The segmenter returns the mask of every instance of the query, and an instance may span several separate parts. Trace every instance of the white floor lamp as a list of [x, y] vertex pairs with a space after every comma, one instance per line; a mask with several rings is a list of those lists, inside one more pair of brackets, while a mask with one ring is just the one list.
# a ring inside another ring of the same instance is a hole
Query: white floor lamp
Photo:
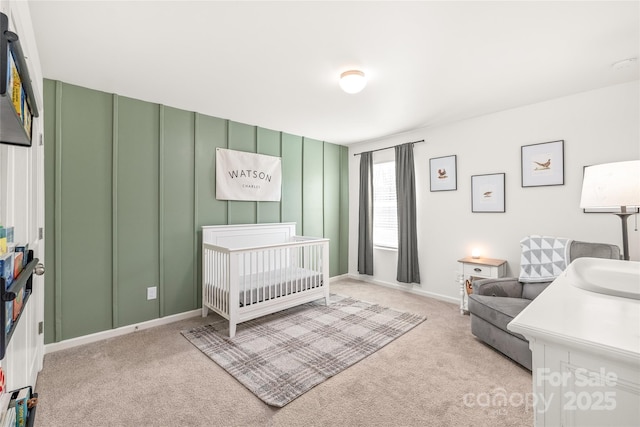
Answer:
[[585, 208], [608, 208], [621, 211], [613, 213], [621, 218], [622, 224], [623, 254], [624, 260], [629, 260], [627, 218], [634, 212], [628, 212], [626, 208], [636, 208], [640, 206], [640, 160], [628, 161], [596, 165], [585, 167], [580, 207]]

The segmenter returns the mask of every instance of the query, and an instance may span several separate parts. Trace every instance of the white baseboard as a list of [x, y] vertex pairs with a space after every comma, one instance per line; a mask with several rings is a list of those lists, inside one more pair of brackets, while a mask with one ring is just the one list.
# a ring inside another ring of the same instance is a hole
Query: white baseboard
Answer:
[[344, 274], [336, 276], [330, 277], [330, 283], [341, 280], [342, 279], [351, 278], [351, 276], [347, 273], [348, 274]]
[[44, 345], [44, 353], [47, 354], [106, 339], [124, 335], [138, 331], [190, 318], [199, 316], [203, 313], [201, 309], [198, 309], [190, 311], [168, 316], [139, 323], [125, 326], [114, 329], [99, 332], [54, 343]]
[[450, 303], [456, 304], [460, 304], [459, 298], [449, 296], [430, 292], [420, 288], [418, 288], [414, 285], [401, 285], [394, 283], [372, 279], [372, 278], [366, 275], [354, 274], [347, 274], [346, 276], [351, 279], [357, 280], [381, 286], [415, 294], [418, 295], [436, 299]]

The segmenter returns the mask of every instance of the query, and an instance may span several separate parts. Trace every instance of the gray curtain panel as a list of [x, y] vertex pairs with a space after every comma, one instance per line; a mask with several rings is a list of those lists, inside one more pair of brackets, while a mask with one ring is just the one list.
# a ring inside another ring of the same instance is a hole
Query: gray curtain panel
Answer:
[[360, 154], [360, 176], [359, 199], [359, 218], [358, 241], [358, 272], [361, 274], [373, 275], [373, 164], [371, 152], [364, 152]]
[[414, 158], [413, 153], [413, 143], [395, 146], [395, 158], [398, 228], [398, 250], [397, 281], [407, 283], [420, 283], [420, 278], [417, 245], [416, 210]]

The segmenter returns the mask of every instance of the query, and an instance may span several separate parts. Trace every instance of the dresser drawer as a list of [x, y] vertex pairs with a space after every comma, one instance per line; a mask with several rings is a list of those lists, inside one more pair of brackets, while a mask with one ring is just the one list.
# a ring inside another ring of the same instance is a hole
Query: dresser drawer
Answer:
[[491, 278], [495, 278], [499, 277], [498, 272], [498, 267], [483, 265], [475, 264], [471, 264], [463, 263], [463, 274], [466, 276], [470, 276]]

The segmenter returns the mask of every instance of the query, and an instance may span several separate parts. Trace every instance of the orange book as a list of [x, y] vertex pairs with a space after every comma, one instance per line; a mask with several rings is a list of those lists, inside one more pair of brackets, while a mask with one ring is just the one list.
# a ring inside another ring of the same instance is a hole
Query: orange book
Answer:
[[15, 322], [20, 314], [22, 310], [24, 297], [24, 287], [20, 289], [19, 289], [14, 300], [13, 301], [13, 311], [12, 315], [13, 319], [11, 319]]
[[16, 252], [14, 255], [14, 276], [13, 274], [14, 279], [18, 277], [23, 268], [23, 252]]

